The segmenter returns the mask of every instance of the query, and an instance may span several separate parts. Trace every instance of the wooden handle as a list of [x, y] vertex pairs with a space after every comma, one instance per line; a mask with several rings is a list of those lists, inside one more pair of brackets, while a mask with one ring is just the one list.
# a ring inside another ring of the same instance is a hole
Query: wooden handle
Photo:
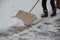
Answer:
[[30, 14], [31, 12], [32, 11], [39, 1], [40, 0], [38, 0], [29, 12]]

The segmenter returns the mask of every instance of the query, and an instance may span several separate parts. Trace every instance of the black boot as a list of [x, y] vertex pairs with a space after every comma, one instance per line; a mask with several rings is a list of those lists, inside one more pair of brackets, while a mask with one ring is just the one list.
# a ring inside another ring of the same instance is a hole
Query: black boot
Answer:
[[42, 11], [44, 12], [44, 15], [40, 16], [43, 18], [48, 17], [48, 11], [46, 10]]
[[51, 18], [52, 17], [56, 16], [56, 9], [52, 11], [54, 12], [51, 14]]

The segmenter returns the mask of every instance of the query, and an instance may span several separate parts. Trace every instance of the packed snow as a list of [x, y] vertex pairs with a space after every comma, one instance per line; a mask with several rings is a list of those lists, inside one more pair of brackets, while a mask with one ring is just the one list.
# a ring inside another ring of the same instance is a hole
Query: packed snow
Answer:
[[[41, 3], [42, 0], [40, 0], [38, 4], [36, 6], [32, 12], [33, 13], [36, 15], [37, 19], [33, 21], [31, 26], [29, 27], [25, 26], [23, 21], [15, 17], [14, 17], [17, 13], [19, 10], [23, 10], [27, 12], [31, 11], [30, 10], [36, 2], [38, 0], [0, 0], [0, 40], [60, 40], [60, 32], [57, 30], [60, 29], [60, 9], [57, 9], [57, 16], [52, 18], [53, 17], [50, 17], [51, 12], [52, 14], [50, 3], [49, 1], [51, 0], [48, 0], [47, 2], [47, 6], [49, 13], [49, 17], [45, 18], [42, 18], [40, 17], [43, 12], [42, 8]], [[15, 18], [12, 18], [13, 17]]]

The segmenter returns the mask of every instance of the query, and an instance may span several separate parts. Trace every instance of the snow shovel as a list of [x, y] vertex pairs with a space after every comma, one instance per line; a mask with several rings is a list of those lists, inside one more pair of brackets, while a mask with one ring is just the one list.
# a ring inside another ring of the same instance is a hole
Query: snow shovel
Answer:
[[20, 19], [24, 22], [25, 25], [31, 25], [32, 21], [36, 19], [36, 16], [33, 14], [31, 12], [37, 4], [39, 1], [40, 0], [38, 0], [29, 12], [24, 12], [26, 11], [20, 10], [16, 15], [16, 17]]

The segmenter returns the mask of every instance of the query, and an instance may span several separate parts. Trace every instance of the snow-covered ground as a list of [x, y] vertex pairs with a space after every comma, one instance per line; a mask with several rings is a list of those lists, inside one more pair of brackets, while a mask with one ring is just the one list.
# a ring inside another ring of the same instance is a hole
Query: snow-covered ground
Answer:
[[[51, 19], [50, 14], [49, 17], [45, 18], [41, 18], [40, 16], [43, 12], [42, 13], [41, 0], [39, 2], [32, 12], [33, 13], [37, 16], [37, 20], [33, 21], [33, 25], [30, 26], [32, 27], [29, 27], [25, 26], [23, 21], [18, 19], [19, 18], [14, 17], [16, 18], [11, 18], [16, 15], [19, 10], [23, 10], [27, 12], [31, 11], [30, 10], [33, 6], [37, 0], [0, 0], [0, 40], [60, 40], [60, 32], [59, 34], [58, 30], [60, 26], [60, 11], [58, 8], [57, 11], [57, 16], [52, 18]], [[47, 5], [48, 11], [49, 9], [49, 14], [52, 12], [51, 9], [51, 7], [49, 3], [50, 0], [48, 0]]]
[[[2, 28], [6, 28], [6, 27], [10, 26], [14, 25], [13, 26], [19, 23], [19, 21], [21, 25], [24, 25], [22, 21], [17, 19], [18, 18], [10, 18], [16, 15], [19, 10], [23, 10], [29, 12], [30, 10], [36, 2], [35, 0], [0, 0], [0, 30]], [[40, 14], [42, 13], [41, 0], [40, 1], [32, 12], [32, 13], [36, 14], [38, 19], [40, 18]], [[49, 8], [50, 8], [49, 4], [48, 7]], [[48, 1], [48, 3], [49, 3], [49, 2]], [[39, 8], [40, 8], [40, 9], [39, 10]]]

